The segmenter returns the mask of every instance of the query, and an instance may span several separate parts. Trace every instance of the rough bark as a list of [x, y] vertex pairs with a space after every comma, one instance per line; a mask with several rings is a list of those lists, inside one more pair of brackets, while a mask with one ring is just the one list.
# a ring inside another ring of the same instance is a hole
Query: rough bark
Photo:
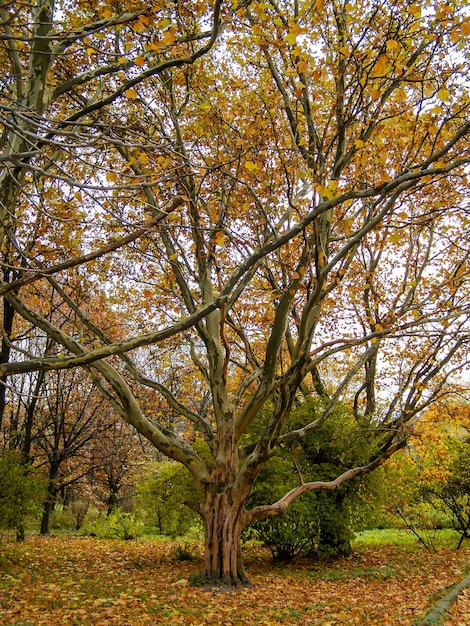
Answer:
[[205, 554], [204, 559], [206, 576], [211, 584], [229, 586], [249, 585], [250, 581], [244, 569], [241, 546], [241, 533], [246, 523], [246, 515], [242, 502], [233, 502], [227, 493], [219, 493], [208, 499], [202, 511], [205, 528]]

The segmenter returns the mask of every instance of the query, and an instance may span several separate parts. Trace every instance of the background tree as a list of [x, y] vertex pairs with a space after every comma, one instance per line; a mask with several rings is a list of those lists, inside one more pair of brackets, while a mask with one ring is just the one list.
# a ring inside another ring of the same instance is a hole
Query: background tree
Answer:
[[[145, 451], [134, 430], [130, 428], [128, 424], [112, 414], [104, 422], [102, 429], [94, 435], [92, 445], [93, 467], [90, 478], [90, 482], [99, 500], [107, 505], [107, 515], [117, 508], [132, 504], [133, 486], [132, 476], [139, 459], [145, 458]], [[101, 405], [101, 411], [106, 413], [106, 406]]]
[[459, 549], [470, 528], [470, 485], [468, 464], [469, 458], [469, 407], [467, 401], [458, 402], [447, 400], [439, 403], [425, 414], [422, 419], [416, 426], [412, 442], [411, 455], [417, 467], [416, 489], [420, 499], [439, 514], [450, 518], [452, 526], [461, 534], [457, 545]]
[[103, 398], [81, 370], [77, 369], [70, 371], [65, 370], [47, 373], [43, 401], [39, 405], [36, 417], [37, 421], [36, 448], [36, 464], [47, 466], [48, 490], [44, 506], [41, 527], [41, 534], [48, 534], [50, 517], [59, 494], [63, 493], [74, 484], [84, 480], [86, 476], [91, 474], [96, 465], [102, 466], [104, 459], [95, 459], [92, 449], [92, 440], [101, 436], [113, 427], [114, 416], [107, 408]]
[[460, 532], [460, 538], [456, 549], [460, 549], [464, 539], [470, 537], [470, 450], [469, 441], [467, 437], [466, 441], [454, 441], [452, 447], [453, 457], [449, 467], [450, 475], [443, 486], [438, 486], [434, 485], [431, 492], [442, 504], [445, 510], [450, 511], [452, 515], [454, 523], [454, 527]]
[[[466, 364], [468, 335], [468, 210], [466, 197], [469, 129], [466, 73], [468, 22], [459, 3], [438, 3], [426, 14], [413, 2], [360, 5], [336, 2], [250, 2], [230, 7], [222, 3], [156, 4], [121, 13], [104, 3], [97, 8], [64, 6], [56, 18], [48, 1], [41, 0], [32, 8], [11, 3], [3, 9], [3, 61], [9, 72], [1, 94], [5, 129], [0, 186], [3, 262], [12, 272], [0, 291], [22, 325], [35, 326], [63, 347], [64, 354], [40, 359], [24, 353], [13, 324], [8, 357], [0, 367], [0, 375], [82, 366], [89, 369], [111, 406], [162, 453], [183, 464], [191, 473], [206, 534], [205, 567], [208, 578], [235, 584], [248, 581], [241, 558], [240, 533], [249, 522], [282, 514], [294, 499], [310, 491], [333, 488], [373, 469], [405, 444], [408, 423], [438, 397], [454, 372]], [[245, 504], [258, 475], [278, 445], [291, 445], [314, 432], [332, 416], [340, 400], [376, 434], [368, 461], [331, 479], [301, 483], [275, 502], [248, 509]], [[288, 430], [292, 405], [311, 393], [323, 399], [322, 413], [300, 428]], [[138, 401], [142, 387], [161, 397], [178, 418], [167, 422]], [[51, 323], [48, 309], [59, 298], [70, 323], [59, 328]], [[126, 339], [102, 323], [109, 311], [126, 319]], [[55, 298], [39, 303], [31, 297], [35, 282], [51, 284]], [[272, 412], [255, 442], [247, 435], [268, 404]], [[167, 386], [166, 363], [184, 373], [184, 385]], [[91, 291], [105, 310], [82, 307], [78, 295]], [[76, 252], [64, 263], [63, 249]], [[204, 438], [204, 450], [191, 444]]]

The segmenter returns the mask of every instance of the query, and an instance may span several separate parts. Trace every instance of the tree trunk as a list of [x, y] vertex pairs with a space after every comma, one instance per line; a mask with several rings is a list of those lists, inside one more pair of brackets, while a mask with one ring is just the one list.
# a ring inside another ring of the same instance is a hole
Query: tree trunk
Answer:
[[113, 480], [108, 477], [108, 483], [109, 491], [107, 500], [106, 505], [107, 503], [107, 517], [118, 507], [119, 503], [119, 496], [118, 498], [119, 490], [119, 485]]
[[[10, 358], [11, 347], [9, 341], [9, 339], [12, 333], [14, 314], [14, 310], [9, 303], [4, 300], [3, 307], [3, 336], [0, 348], [0, 363], [7, 363]], [[6, 404], [7, 394], [7, 376], [0, 376], [0, 431], [2, 427]], [[3, 277], [4, 282], [9, 282], [9, 270], [5, 270]]]
[[48, 535], [50, 530], [50, 517], [54, 507], [54, 501], [50, 498], [48, 493], [47, 499], [43, 506], [43, 510], [41, 522], [40, 535]]
[[242, 502], [235, 502], [225, 493], [220, 493], [208, 499], [202, 511], [205, 528], [205, 573], [210, 583], [217, 585], [237, 586], [250, 584], [250, 580], [246, 574], [243, 563], [241, 549], [241, 532], [246, 523], [246, 514]]
[[43, 505], [43, 509], [40, 532], [41, 535], [48, 535], [50, 528], [50, 517], [53, 511], [57, 498], [56, 481], [59, 468], [54, 465], [50, 468], [49, 477], [49, 482], [45, 501]]

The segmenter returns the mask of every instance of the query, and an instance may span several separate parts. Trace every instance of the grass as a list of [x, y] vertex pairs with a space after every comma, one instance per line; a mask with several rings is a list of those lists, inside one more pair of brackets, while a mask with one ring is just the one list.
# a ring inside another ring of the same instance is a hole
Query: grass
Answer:
[[[362, 531], [356, 534], [354, 541], [355, 546], [361, 544], [373, 546], [394, 545], [407, 546], [414, 549], [419, 542], [416, 536], [410, 531], [406, 529], [376, 529]], [[455, 547], [459, 539], [459, 533], [451, 529], [439, 529], [437, 530], [429, 530], [419, 531], [423, 536], [427, 538], [438, 548], [449, 547]]]

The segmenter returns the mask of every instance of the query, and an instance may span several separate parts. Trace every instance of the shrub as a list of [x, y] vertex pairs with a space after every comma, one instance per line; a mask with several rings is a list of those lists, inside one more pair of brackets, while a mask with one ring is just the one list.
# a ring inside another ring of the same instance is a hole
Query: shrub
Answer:
[[101, 538], [105, 538], [131, 540], [143, 535], [144, 529], [143, 521], [134, 513], [126, 512], [116, 508], [111, 514], [107, 515], [103, 513], [97, 517], [86, 519], [80, 531], [84, 534], [95, 536]]
[[293, 502], [287, 513], [279, 517], [267, 518], [258, 521], [251, 527], [256, 531], [257, 535], [269, 548], [275, 560], [284, 561], [289, 561], [298, 555], [312, 552], [318, 543], [320, 534], [320, 527], [318, 517], [315, 513], [311, 497], [304, 497]]
[[38, 514], [46, 491], [46, 481], [30, 466], [22, 463], [20, 455], [14, 451], [2, 451], [0, 455], [0, 527], [7, 528], [18, 528], [23, 525], [26, 516]]
[[136, 508], [147, 524], [153, 524], [160, 534], [175, 537], [186, 535], [192, 528], [200, 526], [200, 518], [194, 510], [183, 503], [187, 501], [191, 501], [194, 497], [194, 491], [189, 474], [185, 468], [173, 461], [162, 461], [155, 463], [149, 464], [145, 470], [144, 478], [137, 485], [137, 493], [135, 499]]
[[186, 561], [193, 562], [199, 560], [197, 553], [196, 555], [190, 545], [186, 543], [183, 546], [179, 545], [175, 546], [174, 552], [175, 558], [179, 561]]
[[[271, 550], [274, 558], [288, 560], [299, 554], [321, 556], [350, 555], [354, 521], [359, 527], [371, 517], [370, 507], [365, 506], [368, 498], [358, 490], [364, 483], [358, 478], [344, 484], [334, 491], [314, 491], [293, 502], [283, 516], [257, 521], [252, 527]], [[369, 429], [347, 411], [346, 407], [339, 404], [330, 418], [315, 431], [294, 445], [279, 450], [262, 469], [250, 498], [249, 507], [276, 501], [290, 488], [297, 486], [300, 481], [307, 482], [311, 480], [331, 480], [350, 467], [366, 464], [374, 454], [377, 444], [372, 438], [369, 443], [364, 435]], [[321, 400], [307, 399], [292, 412], [289, 428], [300, 428], [315, 419], [321, 409]]]

